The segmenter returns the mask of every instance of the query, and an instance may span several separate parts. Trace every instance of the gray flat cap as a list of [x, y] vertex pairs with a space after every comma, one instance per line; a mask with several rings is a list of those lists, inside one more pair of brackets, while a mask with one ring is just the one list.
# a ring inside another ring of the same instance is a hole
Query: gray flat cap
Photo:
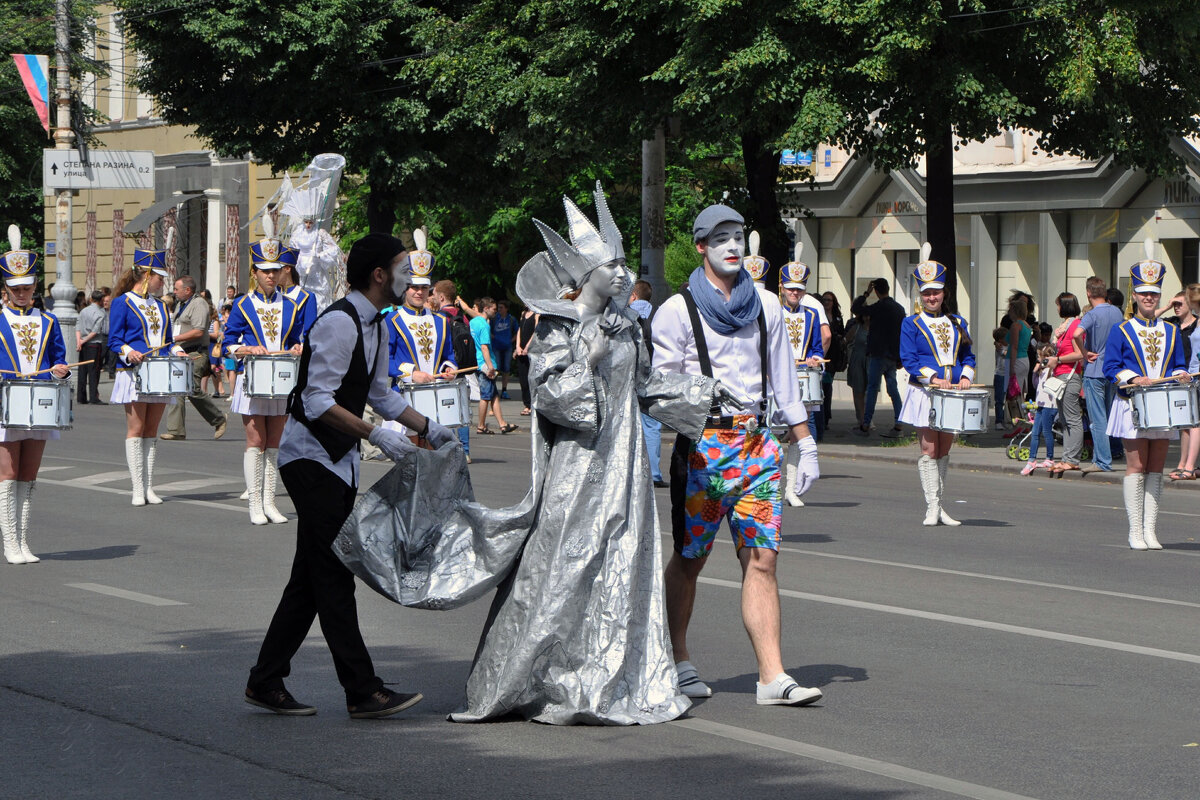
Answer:
[[707, 239], [715, 227], [724, 222], [734, 222], [740, 225], [746, 224], [744, 219], [734, 208], [724, 205], [717, 204], [708, 206], [697, 217], [693, 225], [693, 238], [695, 243]]

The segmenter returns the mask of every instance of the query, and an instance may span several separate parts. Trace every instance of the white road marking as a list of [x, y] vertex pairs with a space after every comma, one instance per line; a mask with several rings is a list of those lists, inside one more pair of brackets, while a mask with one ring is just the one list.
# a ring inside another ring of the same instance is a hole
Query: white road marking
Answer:
[[[1081, 507], [1098, 509], [1124, 512], [1124, 508], [1120, 507], [1104, 505], [1085, 504], [1081, 504]], [[1159, 509], [1159, 515], [1169, 515], [1191, 517], [1200, 517], [1200, 514], [1195, 513], [1168, 511]]]
[[1163, 604], [1200, 608], [1199, 603], [1092, 588], [1067, 585], [1001, 576], [900, 562], [895, 562], [870, 558], [829, 553], [793, 548], [781, 547], [780, 551], [810, 556], [842, 560], [935, 573], [1039, 587], [1058, 590], [1100, 595]]
[[69, 466], [48, 466], [43, 464], [39, 469], [39, 473], [53, 471], [58, 471], [73, 468]]
[[91, 486], [121, 480], [129, 481], [129, 472], [125, 470], [95, 473], [59, 482], [69, 485], [77, 485], [82, 487]]
[[87, 583], [71, 583], [66, 586], [105, 595], [134, 601], [155, 606], [174, 606], [187, 605], [187, 603], [171, 600], [154, 596], [99, 584]]
[[[126, 488], [119, 489], [95, 485], [82, 484], [73, 480], [38, 479], [39, 484], [61, 486], [95, 492], [129, 496], [130, 489]], [[172, 503], [179, 503], [193, 505], [204, 508], [217, 509], [243, 514], [247, 514], [247, 509], [245, 505], [234, 506], [219, 502], [171, 497], [163, 498]], [[128, 473], [123, 474], [128, 480]]]
[[155, 485], [155, 493], [172, 492], [188, 492], [204, 488], [212, 488], [220, 484], [242, 483], [243, 479], [228, 478], [224, 479], [208, 478], [187, 480]]
[[[1200, 655], [1147, 647], [1120, 642], [1008, 624], [889, 605], [821, 595], [779, 588], [780, 596], [858, 609], [892, 614], [939, 622], [966, 626], [1106, 649], [1191, 663], [1200, 664]], [[740, 582], [702, 577], [699, 582], [741, 590]]]
[[861, 771], [963, 797], [979, 800], [1032, 800], [1028, 797], [985, 786], [975, 784], [886, 762], [725, 724], [693, 717], [668, 723], [673, 726], [745, 743], [760, 748], [767, 748], [839, 766]]

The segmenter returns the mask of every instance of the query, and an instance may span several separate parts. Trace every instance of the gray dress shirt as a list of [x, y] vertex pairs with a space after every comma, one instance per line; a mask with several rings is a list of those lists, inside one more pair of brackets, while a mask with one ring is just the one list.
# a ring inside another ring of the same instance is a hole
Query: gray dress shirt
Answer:
[[[307, 385], [301, 394], [305, 415], [315, 421], [335, 404], [334, 394], [345, 378], [357, 338], [354, 322], [345, 313], [330, 313], [318, 318], [308, 333], [307, 338], [312, 351], [308, 366]], [[384, 324], [371, 324], [379, 312], [373, 304], [357, 290], [346, 296], [358, 313], [363, 332], [363, 348], [369, 372], [374, 364], [374, 377], [369, 391], [368, 402], [374, 410], [386, 419], [396, 420], [410, 404], [391, 389], [388, 368], [388, 333]], [[319, 463], [350, 486], [358, 486], [360, 457], [356, 447], [335, 463], [307, 427], [289, 415], [283, 432], [278, 454], [278, 463], [281, 467], [294, 460], [305, 459]]]

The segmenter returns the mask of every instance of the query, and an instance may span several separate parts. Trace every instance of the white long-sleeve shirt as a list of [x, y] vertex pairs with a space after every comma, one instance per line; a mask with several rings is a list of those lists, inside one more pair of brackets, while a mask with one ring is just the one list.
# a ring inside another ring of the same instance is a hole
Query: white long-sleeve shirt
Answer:
[[[714, 377], [736, 395], [744, 406], [736, 413], [760, 415], [766, 410], [761, 407], [762, 387], [757, 320], [728, 336], [718, 334], [700, 317]], [[761, 287], [756, 287], [763, 306], [767, 331], [768, 397], [774, 397], [778, 410], [788, 425], [796, 425], [807, 421], [807, 412], [802, 403], [792, 354], [778, 298]], [[663, 371], [702, 375], [691, 323], [683, 296], [676, 294], [662, 304], [652, 321], [653, 367]], [[703, 284], [690, 286], [692, 292], [712, 291], [724, 296], [720, 289], [706, 278]]]
[[[305, 414], [309, 420], [316, 420], [335, 405], [334, 394], [345, 378], [357, 340], [357, 333], [352, 319], [344, 313], [332, 313], [320, 317], [307, 334], [312, 353], [308, 364], [307, 384], [301, 394]], [[363, 332], [363, 346], [368, 372], [374, 367], [374, 376], [368, 393], [368, 404], [385, 419], [396, 420], [410, 404], [399, 394], [391, 390], [388, 372], [388, 333], [383, 320], [373, 325], [379, 310], [359, 291], [351, 291], [347, 298], [357, 311]], [[319, 463], [351, 486], [358, 486], [359, 460], [358, 448], [353, 448], [335, 464], [327, 452], [307, 427], [289, 415], [283, 432], [277, 462], [282, 466], [294, 460], [307, 459]]]

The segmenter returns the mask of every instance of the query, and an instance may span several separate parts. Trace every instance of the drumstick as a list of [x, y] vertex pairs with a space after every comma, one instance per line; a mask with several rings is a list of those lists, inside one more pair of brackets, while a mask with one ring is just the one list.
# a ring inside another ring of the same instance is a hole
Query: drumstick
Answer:
[[[0, 370], [0, 372], [22, 376], [32, 376], [41, 374], [52, 371], [55, 367], [51, 367], [32, 372], [24, 373], [13, 370]], [[94, 359], [63, 365], [68, 369], [88, 364], [93, 363]]]
[[[1177, 381], [1183, 376], [1177, 376], [1171, 375], [1150, 379], [1151, 381], [1150, 385], [1156, 385], [1168, 382]], [[1119, 386], [1119, 388], [1124, 389], [1137, 388], [1138, 385], [1131, 382]], [[1200, 377], [1200, 373], [1188, 373], [1189, 377], [1196, 378]]]
[[479, 367], [475, 366], [470, 367], [452, 370], [455, 375], [468, 373], [477, 370], [478, 368]]

